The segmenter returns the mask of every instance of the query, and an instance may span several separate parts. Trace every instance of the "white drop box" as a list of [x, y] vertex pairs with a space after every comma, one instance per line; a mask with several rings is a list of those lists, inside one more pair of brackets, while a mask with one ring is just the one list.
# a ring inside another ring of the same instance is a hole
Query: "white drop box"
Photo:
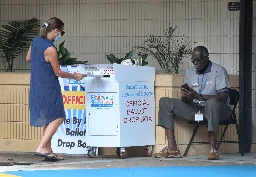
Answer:
[[121, 65], [120, 64], [111, 64], [107, 65], [84, 65], [85, 74], [90, 75], [85, 80], [86, 102], [86, 142], [88, 147], [120, 147], [143, 146], [151, 146], [155, 145], [155, 109], [154, 92], [155, 68], [147, 66]]

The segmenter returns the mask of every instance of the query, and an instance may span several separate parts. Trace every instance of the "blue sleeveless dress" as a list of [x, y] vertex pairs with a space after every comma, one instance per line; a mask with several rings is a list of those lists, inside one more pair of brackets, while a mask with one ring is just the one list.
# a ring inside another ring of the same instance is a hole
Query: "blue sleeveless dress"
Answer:
[[63, 101], [60, 84], [59, 85], [58, 77], [55, 75], [50, 63], [45, 61], [44, 53], [47, 48], [52, 46], [55, 47], [52, 41], [38, 36], [34, 38], [31, 47], [31, 67], [30, 90], [29, 102], [30, 110], [30, 125], [36, 127], [41, 127], [47, 125], [51, 122], [58, 118], [66, 118], [64, 108]]

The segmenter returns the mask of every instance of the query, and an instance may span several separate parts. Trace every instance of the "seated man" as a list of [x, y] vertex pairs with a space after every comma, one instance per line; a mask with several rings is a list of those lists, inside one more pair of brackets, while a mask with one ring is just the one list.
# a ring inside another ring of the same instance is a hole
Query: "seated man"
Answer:
[[[159, 114], [158, 118], [159, 120], [158, 125], [164, 128], [168, 141], [168, 147], [164, 148], [161, 152], [153, 154], [156, 157], [180, 157], [181, 155], [180, 151], [177, 147], [174, 134], [174, 120], [179, 118], [191, 121], [195, 121], [195, 116], [199, 111], [203, 114], [203, 118], [208, 120], [208, 129], [210, 136], [210, 147], [208, 157], [209, 160], [216, 160], [220, 158], [216, 148], [217, 135], [219, 127], [220, 120], [227, 120], [231, 114], [231, 110], [229, 104], [229, 99], [228, 95], [229, 87], [229, 78], [226, 69], [219, 65], [211, 62], [209, 59], [209, 54], [207, 48], [203, 46], [198, 46], [193, 49], [191, 61], [195, 67], [188, 69], [185, 75], [184, 83], [187, 83], [190, 88], [187, 89], [181, 88], [181, 93], [182, 97], [181, 100], [173, 98], [164, 97], [159, 100]], [[197, 100], [201, 100], [205, 101], [204, 107], [194, 103]]]

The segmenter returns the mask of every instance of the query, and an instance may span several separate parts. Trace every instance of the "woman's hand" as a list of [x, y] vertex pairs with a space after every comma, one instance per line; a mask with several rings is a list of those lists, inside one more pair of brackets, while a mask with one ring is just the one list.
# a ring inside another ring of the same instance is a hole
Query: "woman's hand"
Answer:
[[78, 81], [82, 80], [85, 76], [86, 78], [86, 75], [78, 73], [75, 73], [74, 75], [74, 79], [77, 81]]

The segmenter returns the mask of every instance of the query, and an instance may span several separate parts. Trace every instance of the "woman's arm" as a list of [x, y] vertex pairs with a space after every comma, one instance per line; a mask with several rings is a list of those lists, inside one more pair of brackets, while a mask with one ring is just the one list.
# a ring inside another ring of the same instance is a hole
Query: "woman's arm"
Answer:
[[45, 60], [50, 63], [56, 76], [58, 77], [65, 78], [69, 78], [74, 79], [78, 81], [84, 78], [86, 76], [78, 73], [76, 73], [74, 74], [62, 71], [61, 72], [60, 66], [58, 60], [58, 55], [56, 49], [57, 48], [51, 47], [50, 47], [46, 49], [44, 53], [45, 56]]
[[26, 61], [30, 62], [31, 60], [31, 46], [30, 46], [26, 56]]

